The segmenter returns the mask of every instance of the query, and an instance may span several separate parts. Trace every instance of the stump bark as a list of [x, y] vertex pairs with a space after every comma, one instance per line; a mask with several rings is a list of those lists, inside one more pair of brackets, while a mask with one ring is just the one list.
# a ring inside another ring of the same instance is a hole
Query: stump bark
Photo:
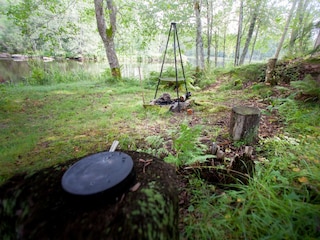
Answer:
[[243, 141], [247, 144], [254, 143], [258, 140], [258, 134], [260, 119], [260, 109], [253, 107], [241, 106], [237, 106], [232, 108], [230, 124], [230, 134], [233, 140], [236, 141], [242, 140]]
[[6, 239], [104, 239], [108, 240], [137, 239], [170, 239], [179, 240], [178, 219], [178, 201], [177, 178], [174, 167], [148, 154], [127, 151], [125, 152], [133, 158], [136, 175], [136, 180], [139, 184], [134, 190], [125, 193], [114, 201], [110, 202], [108, 197], [102, 194], [92, 197], [71, 196], [62, 190], [61, 183], [61, 177], [70, 165], [75, 164], [79, 159], [71, 160], [59, 165], [42, 170], [31, 175], [22, 174], [14, 177], [0, 187], [0, 236]]
[[272, 85], [272, 86], [277, 84], [276, 79], [274, 77], [274, 73], [277, 60], [276, 58], [272, 58], [268, 60], [267, 66], [265, 79], [265, 83]]

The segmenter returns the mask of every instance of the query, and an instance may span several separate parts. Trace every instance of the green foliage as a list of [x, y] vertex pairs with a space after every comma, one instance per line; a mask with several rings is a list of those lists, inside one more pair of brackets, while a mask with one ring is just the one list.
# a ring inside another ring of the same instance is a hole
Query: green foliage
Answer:
[[161, 158], [167, 156], [169, 153], [165, 146], [165, 139], [162, 137], [158, 135], [153, 135], [145, 138], [146, 144], [145, 150], [141, 150], [139, 151], [145, 152], [154, 156]]
[[233, 77], [234, 78], [238, 79], [243, 82], [259, 82], [264, 81], [265, 77], [266, 65], [263, 63], [256, 63], [258, 64], [253, 64], [245, 65], [234, 68], [229, 72]]
[[205, 161], [213, 155], [203, 155], [206, 150], [207, 150], [207, 146], [201, 143], [199, 139], [202, 129], [203, 128], [199, 125], [192, 127], [188, 126], [188, 124], [184, 123], [179, 126], [180, 127], [179, 131], [173, 133], [173, 149], [175, 152], [175, 154], [169, 154], [169, 156], [165, 158], [165, 161], [171, 163], [175, 164], [176, 166], [180, 166], [188, 164], [193, 164], [193, 163]]
[[256, 171], [254, 177], [250, 180], [248, 185], [234, 185], [238, 190], [218, 190], [213, 186], [200, 179], [189, 179], [189, 192], [191, 197], [188, 215], [183, 220], [186, 226], [182, 237], [188, 239], [313, 239], [317, 239], [320, 233], [318, 229], [320, 212], [319, 179], [320, 181], [319, 163], [317, 156], [317, 143], [306, 137], [298, 139], [284, 135], [277, 137], [260, 141], [259, 158], [256, 162]]
[[[80, 65], [76, 62], [72, 63], [65, 64], [64, 62], [49, 64], [51, 63], [45, 63], [41, 61], [36, 60], [34, 61], [28, 61], [28, 66], [29, 64], [30, 71], [29, 75], [25, 79], [25, 84], [36, 86], [37, 85], [51, 85], [61, 83], [68, 83], [85, 81], [89, 79], [93, 81], [100, 80], [100, 78], [93, 73], [85, 69]], [[70, 64], [70, 66], [67, 65]], [[105, 74], [102, 75], [105, 76]]]
[[291, 86], [295, 87], [298, 90], [299, 94], [304, 96], [304, 100], [307, 101], [316, 101], [320, 100], [320, 84], [309, 75], [308, 75], [302, 80], [304, 81], [299, 81], [291, 82]]
[[49, 84], [49, 80], [47, 76], [47, 74], [44, 69], [40, 66], [33, 65], [31, 68], [31, 73], [29, 77], [28, 79], [27, 77], [27, 82], [31, 85], [47, 85]]
[[320, 106], [316, 103], [305, 103], [297, 101], [291, 98], [284, 99], [280, 99], [275, 102], [277, 108], [283, 119], [288, 126], [287, 126], [293, 133], [305, 135], [303, 134], [314, 134], [320, 131], [319, 130], [320, 114], [319, 116]]
[[276, 82], [278, 82], [291, 83], [289, 82], [300, 80], [300, 71], [299, 64], [289, 64], [286, 62], [281, 62], [277, 64], [275, 69], [274, 76], [276, 80]]
[[[198, 90], [199, 88], [195, 86], [195, 81], [192, 75], [191, 65], [187, 65], [189, 66], [184, 69], [185, 71], [185, 75], [186, 83], [188, 90]], [[159, 72], [152, 71], [154, 72], [151, 72], [147, 81], [147, 85], [152, 88], [155, 88], [158, 83], [158, 82], [160, 74]], [[175, 68], [173, 67], [167, 67], [162, 73], [162, 78], [174, 78], [176, 77]], [[159, 89], [168, 89], [172, 90], [175, 89], [176, 83], [175, 81], [170, 82], [160, 81]], [[185, 87], [184, 82], [178, 82], [179, 87], [179, 91], [183, 93], [185, 92]], [[182, 70], [178, 70], [177, 74], [178, 78], [183, 79], [183, 75]]]

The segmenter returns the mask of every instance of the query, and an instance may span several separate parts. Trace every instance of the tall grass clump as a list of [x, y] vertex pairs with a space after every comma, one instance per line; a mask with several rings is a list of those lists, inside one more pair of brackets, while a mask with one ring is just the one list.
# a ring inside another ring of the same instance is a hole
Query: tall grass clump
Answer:
[[29, 61], [28, 63], [30, 68], [30, 72], [28, 76], [26, 76], [25, 81], [26, 84], [35, 86], [38, 85], [52, 85], [62, 83], [70, 83], [84, 81], [99, 81], [99, 75], [91, 73], [83, 68], [79, 63], [74, 63], [78, 65], [72, 65], [74, 67], [68, 68], [65, 62], [55, 62], [54, 64], [46, 63], [39, 61]]

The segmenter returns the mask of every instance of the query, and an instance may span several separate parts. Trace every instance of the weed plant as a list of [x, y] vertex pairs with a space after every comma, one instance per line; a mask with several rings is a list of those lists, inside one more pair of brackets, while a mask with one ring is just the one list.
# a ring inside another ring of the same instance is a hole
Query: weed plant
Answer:
[[178, 166], [193, 164], [193, 163], [206, 161], [209, 158], [213, 155], [204, 155], [204, 153], [207, 149], [207, 146], [201, 143], [199, 139], [202, 129], [203, 128], [199, 125], [192, 127], [188, 126], [186, 123], [182, 123], [178, 132], [174, 131], [172, 135], [173, 143], [173, 149], [176, 154], [169, 154], [164, 160], [169, 163], [172, 163]]

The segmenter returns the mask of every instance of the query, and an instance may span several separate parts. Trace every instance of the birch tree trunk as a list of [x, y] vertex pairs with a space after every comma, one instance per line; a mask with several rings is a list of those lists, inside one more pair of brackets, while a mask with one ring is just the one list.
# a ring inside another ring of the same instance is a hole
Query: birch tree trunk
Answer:
[[265, 83], [267, 84], [276, 85], [277, 83], [273, 76], [275, 66], [281, 50], [285, 37], [287, 33], [292, 16], [296, 5], [299, 0], [294, 0], [290, 12], [288, 16], [284, 30], [281, 38], [277, 49], [275, 54], [274, 58], [269, 60], [266, 71]]
[[297, 3], [300, 0], [295, 0], [292, 5], [290, 12], [288, 16], [286, 24], [281, 38], [276, 52], [274, 58], [277, 59], [278, 59], [280, 51], [281, 51], [283, 43], [287, 33], [292, 16], [295, 9], [295, 7]]
[[200, 13], [201, 1], [197, 0], [194, 0], [194, 7], [196, 18], [196, 24], [197, 28], [196, 35], [196, 47], [197, 51], [196, 58], [196, 62], [197, 66], [196, 66], [198, 71], [203, 71], [204, 69], [204, 51], [203, 47], [202, 30], [201, 18]]
[[234, 66], [238, 66], [239, 65], [240, 47], [241, 40], [242, 36], [242, 31], [243, 13], [243, 0], [241, 0], [240, 3], [239, 13], [238, 28], [237, 38], [236, 45], [235, 55]]
[[247, 36], [246, 40], [245, 45], [242, 52], [239, 63], [239, 65], [241, 65], [243, 64], [248, 51], [249, 47], [251, 41], [255, 26], [259, 12], [261, 1], [260, 1], [254, 4], [256, 4], [253, 11], [251, 19]]
[[298, 48], [301, 51], [303, 47], [303, 38], [305, 27], [306, 29], [304, 21], [306, 10], [308, 6], [310, 1], [308, 0], [302, 1], [304, 0], [300, 0], [297, 7], [297, 10], [294, 22], [294, 25], [291, 33], [289, 45], [290, 53], [294, 54], [297, 49], [297, 48], [295, 49], [296, 40], [300, 39], [299, 44], [300, 42], [300, 46]]
[[207, 10], [207, 46], [208, 44], [207, 51], [207, 63], [208, 67], [210, 66], [210, 62], [211, 48], [212, 37], [213, 27], [213, 4], [212, 0], [206, 0]]
[[215, 46], [215, 67], [217, 67], [218, 63], [218, 51], [219, 43], [218, 39], [219, 35], [219, 29], [218, 27], [216, 32], [215, 30], [215, 36], [214, 40]]
[[255, 46], [257, 39], [260, 27], [259, 23], [258, 25], [254, 39], [254, 41], [252, 45], [251, 52], [250, 56], [249, 63], [251, 63], [254, 51]]
[[[115, 48], [114, 39], [116, 31], [116, 18], [117, 10], [114, 4], [113, 5], [113, 0], [106, 0], [106, 11], [104, 8], [103, 0], [94, 0], [96, 17], [98, 30], [104, 45], [106, 52], [107, 57], [111, 71], [113, 77], [121, 78], [121, 74], [120, 67], [118, 59]], [[105, 13], [108, 14], [110, 27], [107, 28], [106, 23], [106, 18]]]
[[225, 62], [226, 48], [226, 23], [224, 27], [224, 31], [223, 46], [223, 54], [222, 67], [225, 67]]
[[319, 49], [320, 43], [320, 28], [318, 31], [318, 35], [315, 41], [314, 47], [315, 51], [318, 47]]

